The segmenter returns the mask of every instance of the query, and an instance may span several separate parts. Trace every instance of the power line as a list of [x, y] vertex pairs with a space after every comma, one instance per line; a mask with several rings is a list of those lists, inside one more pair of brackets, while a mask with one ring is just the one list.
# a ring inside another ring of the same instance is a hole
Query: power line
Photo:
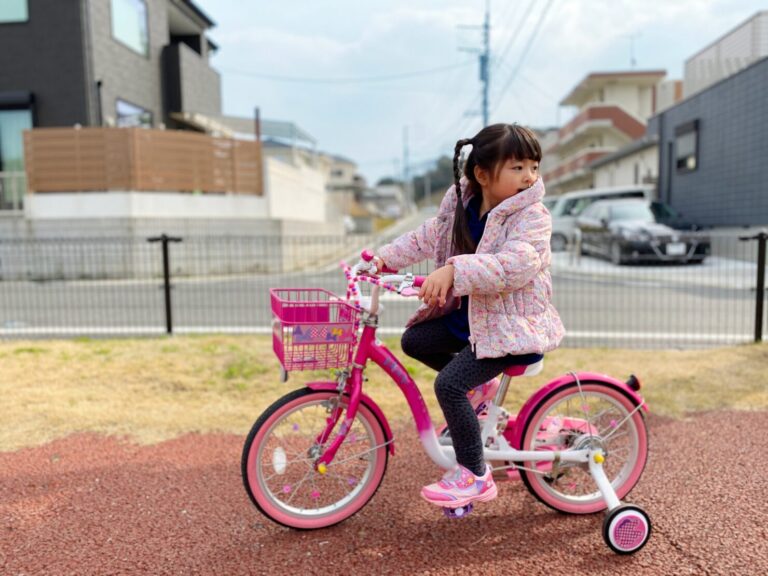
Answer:
[[516, 66], [499, 94], [497, 102], [497, 107], [506, 91], [516, 77], [524, 62], [525, 58], [533, 45], [542, 27], [542, 24], [552, 5], [554, 0], [548, 0], [548, 2], [541, 14], [532, 34], [527, 43], [518, 61]]
[[[498, 68], [505, 58], [507, 53], [521, 35], [513, 32], [509, 40], [505, 46], [501, 51], [501, 56], [496, 61], [495, 68]], [[535, 1], [536, 0], [530, 0], [524, 13], [518, 29], [525, 29], [526, 24], [531, 14]], [[517, 29], [516, 25], [515, 29]]]
[[350, 84], [370, 82], [384, 82], [408, 78], [433, 75], [458, 68], [467, 66], [473, 63], [472, 61], [467, 61], [462, 63], [410, 72], [377, 76], [361, 77], [333, 78], [305, 77], [278, 75], [225, 68], [221, 68], [222, 71], [230, 74], [263, 79], [282, 82], [324, 84]]

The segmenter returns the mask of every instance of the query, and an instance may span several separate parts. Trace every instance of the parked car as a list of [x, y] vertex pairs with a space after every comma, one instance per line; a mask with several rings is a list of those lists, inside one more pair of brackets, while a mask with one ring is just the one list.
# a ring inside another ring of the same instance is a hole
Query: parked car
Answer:
[[576, 222], [582, 253], [604, 256], [617, 265], [629, 262], [685, 262], [702, 263], [710, 251], [710, 240], [704, 233], [687, 230], [678, 230], [657, 221], [649, 201], [643, 200], [627, 199], [597, 202], [586, 208]]
[[649, 205], [657, 222], [679, 230], [702, 230], [702, 226], [685, 218], [684, 215], [676, 210], [668, 204], [658, 201], [652, 201]]
[[632, 186], [622, 186], [597, 188], [567, 192], [561, 195], [549, 197], [545, 196], [543, 202], [552, 215], [552, 223], [553, 227], [551, 241], [552, 251], [562, 251], [568, 248], [573, 239], [576, 218], [589, 206], [595, 202], [608, 199], [631, 198], [641, 198], [651, 199], [653, 192], [653, 186]]

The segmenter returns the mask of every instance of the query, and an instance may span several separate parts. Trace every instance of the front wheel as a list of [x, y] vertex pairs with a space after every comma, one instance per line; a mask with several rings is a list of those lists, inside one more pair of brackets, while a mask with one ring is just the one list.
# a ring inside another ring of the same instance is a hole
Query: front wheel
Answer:
[[358, 511], [373, 497], [383, 478], [388, 460], [388, 447], [383, 427], [374, 413], [361, 403], [345, 440], [323, 474], [314, 468], [325, 447], [333, 442], [335, 433], [321, 446], [317, 442], [339, 400], [345, 408], [349, 399], [333, 391], [323, 391], [304, 388], [290, 393], [279, 399], [262, 414], [251, 429], [244, 446], [241, 464], [245, 488], [252, 501], [261, 512], [275, 522], [295, 529], [313, 529], [326, 527], [341, 522]]
[[[600, 446], [605, 456], [604, 471], [619, 499], [624, 498], [637, 483], [645, 467], [648, 451], [647, 430], [641, 410], [636, 410], [635, 402], [617, 388], [598, 381], [581, 382], [581, 391], [575, 381], [553, 391], [535, 406], [523, 425], [521, 449], [527, 451], [558, 451]], [[524, 462], [520, 474], [526, 486], [534, 496], [549, 507], [566, 513], [583, 514], [599, 512], [608, 508], [585, 463], [549, 462], [544, 463]]]

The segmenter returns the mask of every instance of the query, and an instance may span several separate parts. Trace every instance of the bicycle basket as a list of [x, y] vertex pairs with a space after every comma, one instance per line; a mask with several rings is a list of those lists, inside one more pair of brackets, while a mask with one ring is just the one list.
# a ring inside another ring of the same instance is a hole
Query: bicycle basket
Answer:
[[360, 311], [343, 299], [326, 290], [317, 288], [304, 289], [286, 288], [276, 288], [270, 290], [273, 319], [273, 350], [286, 371], [297, 370], [312, 370], [347, 366], [351, 360], [351, 356], [357, 339], [357, 330]]

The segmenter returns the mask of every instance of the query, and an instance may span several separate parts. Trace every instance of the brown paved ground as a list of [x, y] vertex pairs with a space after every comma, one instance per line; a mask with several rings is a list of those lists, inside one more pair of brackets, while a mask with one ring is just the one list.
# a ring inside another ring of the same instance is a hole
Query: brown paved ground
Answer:
[[434, 480], [438, 472], [420, 451], [412, 426], [401, 427], [395, 455], [379, 492], [363, 511], [335, 528], [311, 532], [294, 532], [267, 522], [249, 502], [240, 482], [239, 461], [243, 438], [230, 435], [189, 436], [144, 448], [114, 439], [88, 435], [73, 436], [38, 448], [0, 454], [0, 571], [1, 575], [112, 574], [339, 574], [546, 574], [550, 576], [588, 574], [681, 574], [768, 575], [768, 457], [765, 448], [768, 431], [768, 412], [720, 412], [696, 415], [682, 422], [649, 417], [652, 450], [648, 468], [630, 500], [644, 506], [651, 514], [655, 531], [647, 547], [634, 556], [620, 557], [610, 552], [600, 537], [602, 515], [579, 517], [560, 515], [537, 503], [518, 482], [501, 484], [499, 499], [481, 506], [467, 519], [451, 521], [418, 497], [420, 485]]

